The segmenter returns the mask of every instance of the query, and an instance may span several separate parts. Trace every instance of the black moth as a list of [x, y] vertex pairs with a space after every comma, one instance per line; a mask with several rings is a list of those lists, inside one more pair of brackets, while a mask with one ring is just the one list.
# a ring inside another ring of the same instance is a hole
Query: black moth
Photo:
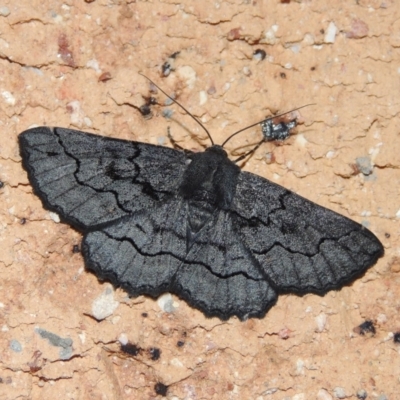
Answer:
[[[275, 304], [278, 294], [288, 292], [302, 295], [310, 292], [322, 295], [330, 290], [338, 289], [360, 275], [383, 255], [383, 245], [368, 229], [349, 219], [301, 197], [292, 192], [257, 175], [243, 171], [229, 158], [222, 146], [213, 145], [200, 153], [105, 137], [65, 128], [36, 127], [21, 133], [19, 137], [21, 156], [32, 186], [46, 208], [59, 214], [64, 221], [83, 232], [82, 252], [88, 269], [134, 296], [145, 294], [155, 297], [165, 292], [173, 292], [209, 317], [216, 316], [223, 320], [236, 316], [242, 320], [251, 317], [261, 318]], [[269, 132], [288, 136], [290, 126], [282, 127], [263, 121]]]

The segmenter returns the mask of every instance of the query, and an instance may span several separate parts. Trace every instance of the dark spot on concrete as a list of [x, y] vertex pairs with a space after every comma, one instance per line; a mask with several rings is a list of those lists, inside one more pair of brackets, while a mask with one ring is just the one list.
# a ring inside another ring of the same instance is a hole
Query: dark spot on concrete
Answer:
[[[121, 352], [131, 356], [136, 357], [142, 354], [144, 350], [144, 349], [137, 345], [138, 344], [130, 343], [125, 344], [121, 344], [120, 347]], [[151, 347], [146, 350], [146, 352], [151, 360], [156, 361], [161, 357], [161, 351], [159, 348], [155, 347]]]
[[151, 109], [149, 105], [147, 104], [145, 104], [139, 107], [139, 109], [141, 114], [145, 117], [147, 117], [151, 115]]
[[376, 334], [376, 330], [372, 321], [368, 320], [367, 320], [361, 324], [353, 330], [354, 332], [359, 334], [363, 336], [370, 335], [368, 336], [373, 336]]
[[161, 351], [160, 349], [155, 347], [152, 347], [148, 349], [148, 350], [151, 360], [155, 361], [159, 359], [161, 355]]
[[128, 343], [124, 345], [122, 343], [120, 348], [121, 350], [121, 351], [127, 354], [135, 357], [135, 356], [139, 355], [142, 351], [142, 349], [138, 346], [136, 344]]
[[154, 389], [156, 393], [156, 394], [160, 395], [164, 397], [167, 395], [168, 390], [168, 386], [160, 382], [159, 382], [155, 384]]
[[60, 34], [58, 38], [58, 53], [63, 61], [64, 61], [64, 63], [71, 67], [76, 67], [72, 51], [69, 46], [69, 43], [66, 35], [64, 34]]
[[42, 353], [38, 350], [36, 350], [33, 354], [33, 355], [30, 362], [28, 364], [29, 368], [31, 373], [34, 373], [38, 371], [42, 368], [43, 362], [39, 362], [42, 355]]
[[356, 397], [357, 395], [357, 399], [362, 400], [368, 399], [367, 398], [368, 396], [366, 391], [362, 389], [358, 391]]
[[261, 61], [265, 59], [267, 54], [266, 54], [265, 50], [261, 49], [256, 49], [253, 53], [253, 58], [258, 59], [256, 60], [261, 60]]
[[105, 82], [112, 79], [111, 73], [109, 72], [104, 72], [99, 76], [98, 81], [101, 82]]
[[227, 35], [227, 39], [230, 41], [236, 40], [240, 39], [241, 35], [240, 34], [240, 27], [236, 28], [234, 28], [229, 31]]

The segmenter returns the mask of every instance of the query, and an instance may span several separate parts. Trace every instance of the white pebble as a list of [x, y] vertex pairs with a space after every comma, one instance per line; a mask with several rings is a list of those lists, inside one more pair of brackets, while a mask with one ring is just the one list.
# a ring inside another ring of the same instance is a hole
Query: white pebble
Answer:
[[2, 7], [0, 7], [0, 15], [6, 17], [10, 14], [10, 11], [8, 7], [4, 6]]
[[92, 316], [98, 320], [102, 320], [113, 314], [120, 302], [114, 300], [114, 292], [112, 288], [108, 287], [93, 301], [92, 306]]
[[2, 91], [1, 94], [6, 103], [13, 106], [14, 104], [15, 106], [16, 101], [15, 97], [8, 91]]
[[157, 299], [157, 303], [161, 310], [165, 312], [170, 313], [174, 311], [175, 309], [173, 301], [173, 299], [170, 293], [166, 293], [162, 295]]
[[345, 389], [341, 387], [337, 387], [335, 388], [334, 389], [334, 394], [336, 398], [341, 399], [347, 398], [346, 397]]
[[325, 328], [327, 320], [327, 315], [324, 313], [320, 313], [315, 319], [317, 326], [317, 332], [322, 332]]
[[60, 222], [60, 218], [58, 214], [54, 212], [49, 212], [49, 216], [54, 222], [58, 223]]
[[335, 41], [335, 40], [337, 29], [336, 25], [332, 22], [330, 22], [327, 29], [325, 33], [324, 42], [327, 43], [334, 43]]

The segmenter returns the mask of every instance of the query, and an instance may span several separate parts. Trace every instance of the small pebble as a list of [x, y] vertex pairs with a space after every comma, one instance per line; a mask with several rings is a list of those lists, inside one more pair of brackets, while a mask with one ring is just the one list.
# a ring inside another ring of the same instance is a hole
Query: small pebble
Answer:
[[19, 341], [18, 341], [14, 339], [10, 341], [10, 349], [13, 351], [18, 353], [22, 351], [22, 347]]
[[109, 287], [93, 301], [92, 306], [92, 316], [98, 320], [102, 320], [113, 314], [120, 302], [114, 300], [114, 293], [113, 288]]

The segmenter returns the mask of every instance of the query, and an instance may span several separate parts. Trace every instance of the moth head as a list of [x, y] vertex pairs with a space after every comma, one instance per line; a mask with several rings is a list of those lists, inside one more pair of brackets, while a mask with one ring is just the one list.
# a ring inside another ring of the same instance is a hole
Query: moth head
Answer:
[[206, 152], [211, 152], [217, 154], [222, 155], [226, 157], [227, 157], [227, 153], [226, 152], [221, 145], [214, 145], [205, 149]]

